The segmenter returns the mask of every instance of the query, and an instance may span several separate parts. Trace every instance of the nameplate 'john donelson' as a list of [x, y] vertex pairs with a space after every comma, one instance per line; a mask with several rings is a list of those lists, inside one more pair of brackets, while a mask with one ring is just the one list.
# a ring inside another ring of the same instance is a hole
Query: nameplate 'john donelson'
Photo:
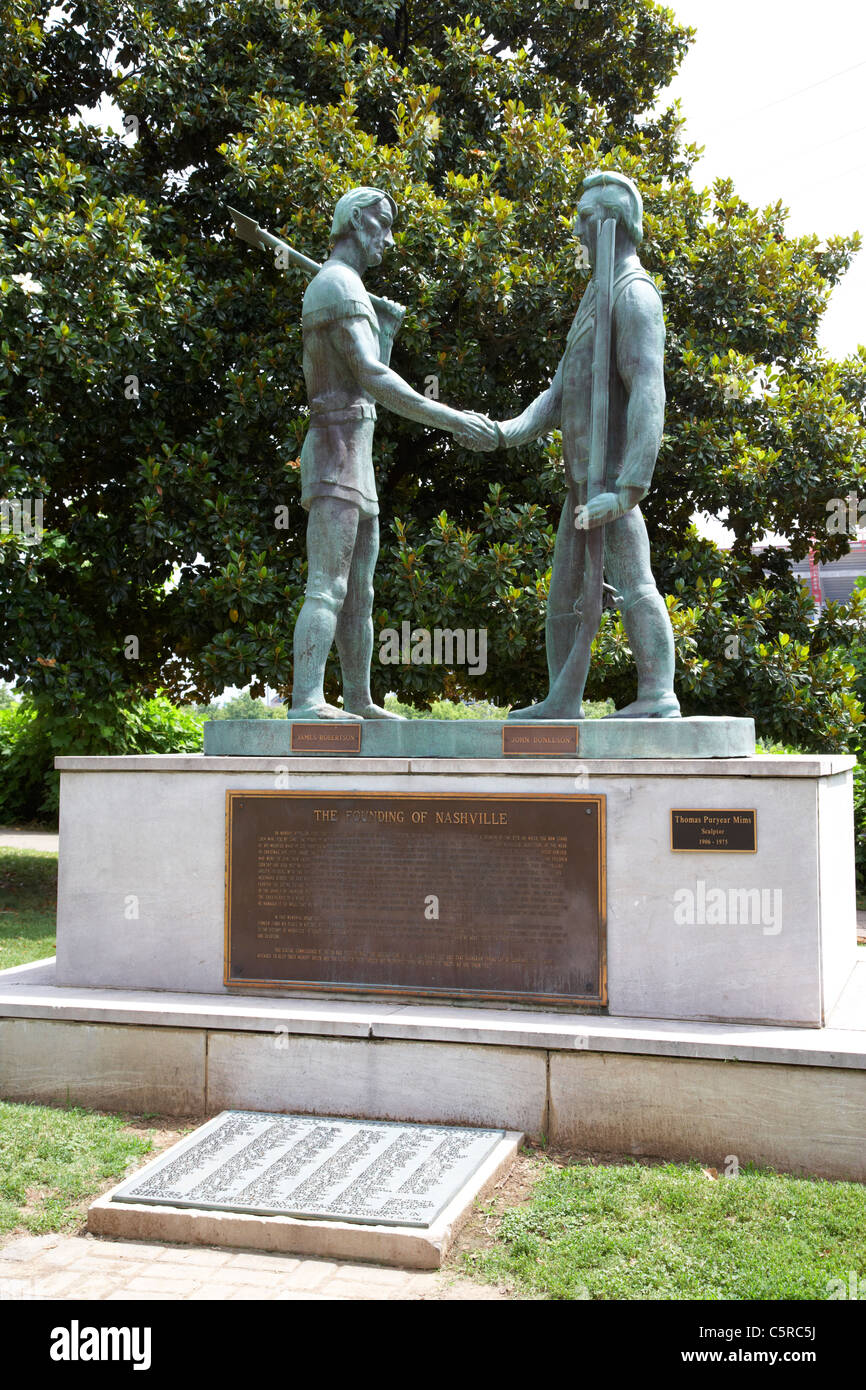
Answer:
[[671, 811], [671, 850], [677, 852], [704, 852], [755, 853], [757, 849], [757, 829], [756, 810], [752, 809], [675, 809]]
[[605, 1004], [605, 799], [602, 795], [345, 793], [229, 791], [227, 797], [226, 904], [226, 985], [298, 991], [356, 992], [555, 1004]]
[[309, 723], [293, 722], [291, 726], [291, 751], [331, 752], [336, 753], [361, 753], [361, 722], [329, 723]]
[[557, 725], [511, 724], [505, 723], [502, 729], [502, 750], [504, 756], [542, 756], [573, 756], [577, 754], [578, 748], [579, 731], [577, 725], [561, 726]]

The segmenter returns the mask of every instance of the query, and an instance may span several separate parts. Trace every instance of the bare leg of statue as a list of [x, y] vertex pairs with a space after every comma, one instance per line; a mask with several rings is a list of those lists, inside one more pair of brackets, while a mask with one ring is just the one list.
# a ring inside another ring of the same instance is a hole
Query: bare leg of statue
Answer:
[[340, 499], [324, 497], [312, 500], [307, 529], [308, 579], [305, 600], [295, 626], [294, 637], [294, 675], [290, 719], [309, 718], [354, 721], [361, 717], [326, 703], [323, 687], [327, 659], [336, 635], [338, 620], [346, 596], [359, 526], [359, 511], [356, 506]]
[[370, 677], [374, 640], [372, 616], [373, 597], [373, 577], [379, 549], [379, 534], [378, 517], [362, 517], [359, 522], [357, 535], [345, 599], [336, 624], [336, 641], [342, 669], [344, 709], [355, 715], [367, 719], [400, 719], [374, 703], [370, 689]]

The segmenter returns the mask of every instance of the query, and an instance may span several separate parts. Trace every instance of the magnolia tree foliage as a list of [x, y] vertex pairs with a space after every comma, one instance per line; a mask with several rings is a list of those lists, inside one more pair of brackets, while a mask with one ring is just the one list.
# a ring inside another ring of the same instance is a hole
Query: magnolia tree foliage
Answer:
[[[864, 491], [866, 353], [836, 364], [817, 347], [818, 321], [859, 240], [788, 235], [784, 207], [750, 208], [727, 180], [701, 192], [688, 177], [697, 152], [685, 142], [679, 110], [654, 110], [691, 39], [669, 11], [645, 0], [575, 6], [571, 0], [363, 0], [315, 6], [303, 0], [156, 0], [147, 7], [108, 0], [67, 0], [58, 13], [44, 0], [0, 0], [6, 31], [0, 77], [0, 497], [44, 497], [44, 535], [0, 535], [0, 672], [74, 717], [94, 698], [118, 706], [164, 687], [174, 698], [205, 700], [229, 685], [292, 689], [291, 636], [306, 574], [298, 458], [307, 420], [299, 318], [305, 277], [231, 237], [226, 204], [240, 207], [318, 261], [325, 256], [334, 200], [356, 183], [386, 186], [400, 204], [395, 247], [367, 284], [409, 306], [392, 364], [418, 389], [501, 418], [515, 414], [550, 381], [588, 276], [569, 228], [585, 174], [598, 165], [621, 168], [639, 183], [646, 199], [644, 262], [663, 291], [667, 325], [667, 428], [646, 513], [660, 586], [670, 595], [684, 713], [754, 713], [765, 733], [831, 748], [852, 742], [861, 716], [843, 651], [863, 604], [819, 621], [779, 555], [752, 552], [767, 530], [786, 538], [794, 555], [841, 556], [849, 538], [827, 526], [829, 500]], [[482, 456], [380, 409], [376, 453], [383, 521], [375, 619], [379, 627], [488, 629], [487, 672], [373, 664], [377, 687], [418, 703], [444, 693], [520, 704], [547, 690], [542, 629], [554, 533], [564, 487], [560, 440]], [[620, 621], [609, 614], [599, 635], [590, 695], [631, 698], [633, 673]], [[727, 512], [735, 543], [723, 554], [690, 527], [694, 511]], [[124, 117], [123, 137], [78, 121], [75, 111], [110, 97]]]

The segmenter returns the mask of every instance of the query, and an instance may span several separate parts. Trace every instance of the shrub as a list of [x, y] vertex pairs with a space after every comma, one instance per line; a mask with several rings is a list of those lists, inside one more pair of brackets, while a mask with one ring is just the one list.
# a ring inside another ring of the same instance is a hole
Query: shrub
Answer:
[[286, 705], [272, 706], [266, 705], [263, 700], [253, 697], [250, 691], [245, 690], [222, 705], [213, 704], [204, 706], [193, 707], [197, 716], [208, 720], [269, 719], [281, 719], [286, 717]]
[[3, 768], [0, 783], [0, 821], [7, 823], [56, 822], [59, 797], [59, 776], [53, 765], [56, 756], [189, 752], [202, 751], [202, 721], [193, 711], [176, 708], [163, 694], [128, 706], [89, 705], [72, 718], [28, 697], [8, 709], [0, 709], [0, 764]]

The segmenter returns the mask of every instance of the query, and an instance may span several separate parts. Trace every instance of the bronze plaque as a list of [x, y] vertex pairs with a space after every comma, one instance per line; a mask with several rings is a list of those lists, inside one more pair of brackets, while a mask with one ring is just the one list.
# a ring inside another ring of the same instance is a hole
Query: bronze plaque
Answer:
[[307, 751], [359, 754], [361, 750], [361, 732], [362, 726], [360, 722], [310, 723], [291, 722], [291, 751]]
[[755, 809], [673, 809], [671, 813], [671, 849], [675, 852], [702, 852], [755, 853], [757, 848], [757, 822]]
[[537, 756], [546, 755], [551, 756], [576, 755], [578, 750], [579, 734], [578, 726], [565, 726], [534, 724], [511, 724], [505, 723], [502, 730], [503, 756], [519, 756], [524, 755]]
[[351, 992], [557, 1004], [606, 1004], [605, 953], [605, 798], [601, 795], [497, 795], [227, 791], [226, 985], [306, 991]]

